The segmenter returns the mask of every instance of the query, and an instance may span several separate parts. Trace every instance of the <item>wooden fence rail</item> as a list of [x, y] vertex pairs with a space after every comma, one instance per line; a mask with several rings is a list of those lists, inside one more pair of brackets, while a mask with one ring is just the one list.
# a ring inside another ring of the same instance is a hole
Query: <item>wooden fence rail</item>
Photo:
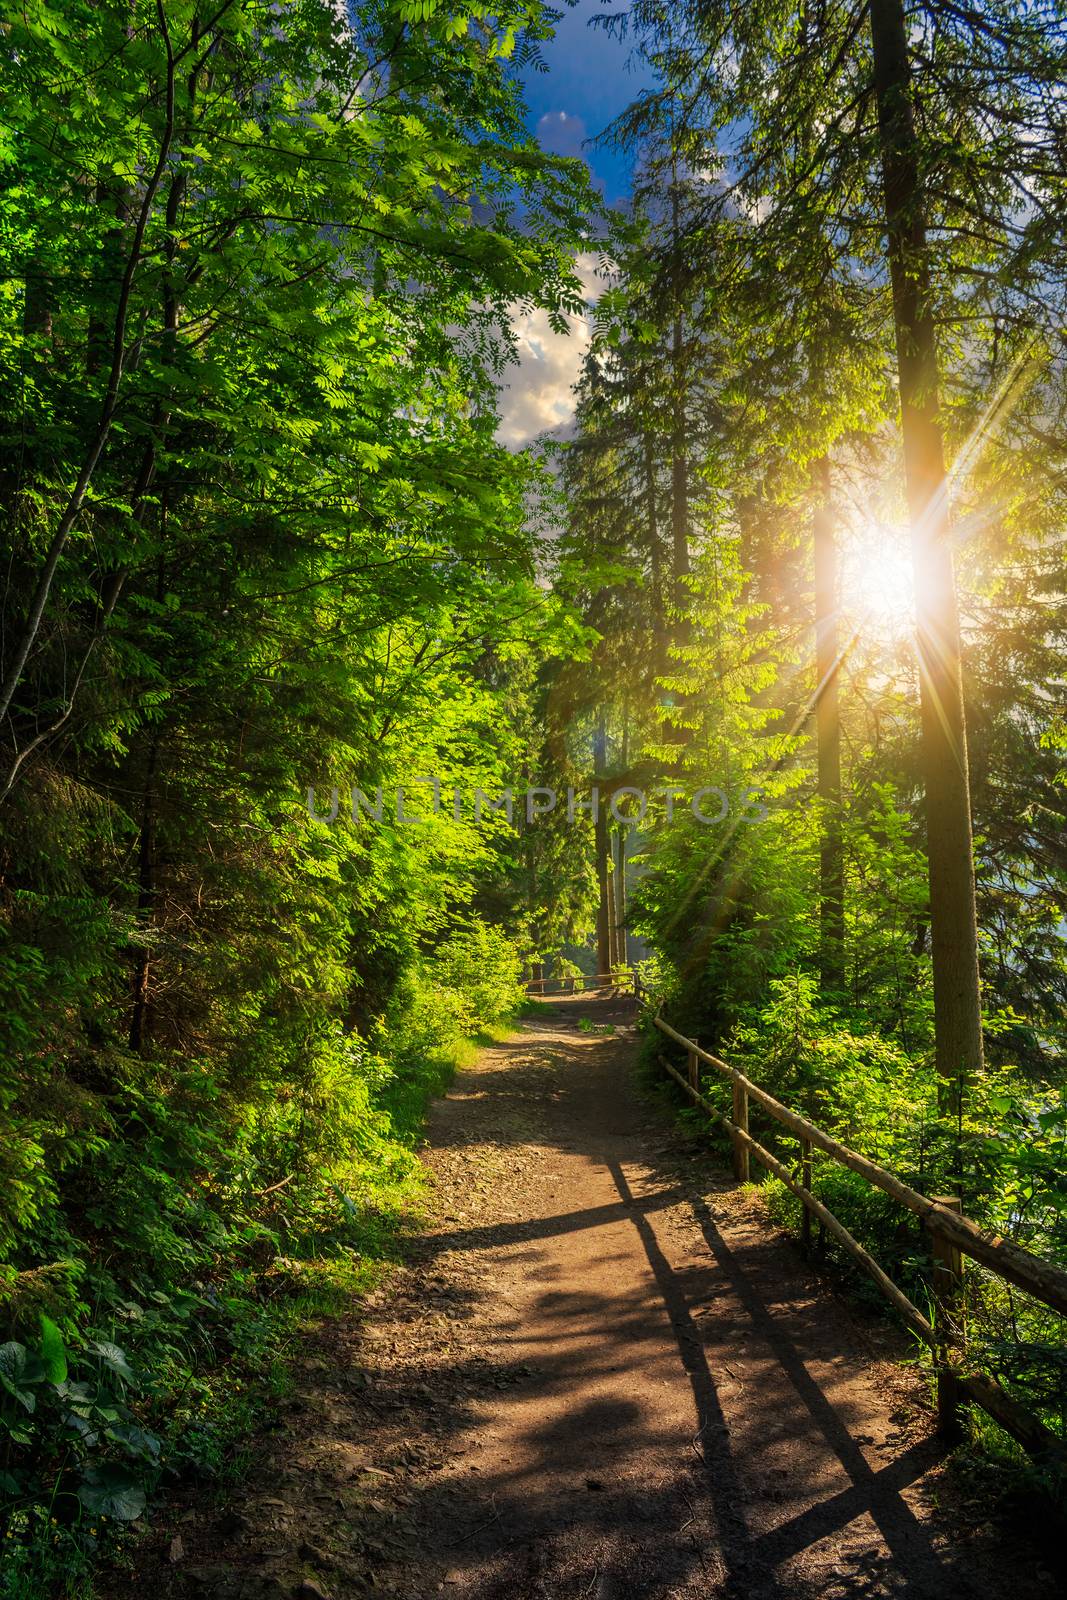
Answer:
[[627, 972], [600, 974], [578, 974], [574, 976], [548, 977], [527, 980], [525, 985], [528, 995], [538, 993], [544, 997], [546, 984], [557, 984], [565, 986], [558, 993], [578, 993], [588, 985], [596, 987], [610, 987], [633, 992], [639, 1000], [643, 994], [636, 970]]
[[[925, 1197], [895, 1175], [846, 1146], [785, 1105], [740, 1072], [671, 1027], [658, 1013], [653, 1020], [658, 1031], [686, 1052], [685, 1075], [662, 1055], [658, 1058], [668, 1073], [709, 1116], [726, 1127], [733, 1144], [735, 1177], [747, 1181], [751, 1155], [795, 1194], [802, 1204], [803, 1239], [809, 1243], [811, 1216], [861, 1265], [911, 1329], [934, 1350], [940, 1429], [949, 1437], [959, 1436], [958, 1405], [964, 1399], [978, 1404], [1035, 1457], [1062, 1458], [1061, 1441], [989, 1375], [962, 1371], [959, 1358], [966, 1345], [958, 1310], [963, 1254], [971, 1257], [993, 1273], [1061, 1313], [1067, 1312], [1067, 1273], [1055, 1264], [1036, 1256], [1000, 1236], [989, 1234], [961, 1214], [958, 1197]], [[813, 1147], [819, 1149], [914, 1212], [930, 1236], [934, 1261], [933, 1288], [936, 1313], [933, 1324], [906, 1296], [851, 1233], [811, 1191]], [[799, 1176], [754, 1139], [749, 1130], [749, 1103], [753, 1101], [800, 1139]], [[726, 1075], [732, 1082], [732, 1116], [720, 1112], [700, 1092], [700, 1063]]]

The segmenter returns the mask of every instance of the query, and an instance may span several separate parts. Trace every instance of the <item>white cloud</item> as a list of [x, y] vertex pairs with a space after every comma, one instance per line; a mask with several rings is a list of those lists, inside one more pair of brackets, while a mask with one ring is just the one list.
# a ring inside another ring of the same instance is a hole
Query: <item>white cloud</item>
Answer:
[[758, 226], [764, 222], [773, 212], [775, 208], [774, 198], [770, 196], [758, 196], [753, 201], [739, 194], [737, 198], [740, 209], [749, 220]]
[[617, 270], [615, 264], [610, 258], [591, 252], [582, 252], [575, 259], [574, 270], [581, 283], [586, 300], [591, 303], [595, 303], [606, 288], [612, 274]]
[[586, 127], [582, 118], [561, 110], [544, 114], [538, 121], [536, 129], [536, 139], [545, 150], [558, 155], [573, 157], [580, 156], [582, 144], [586, 137]]
[[[553, 331], [546, 311], [537, 309], [516, 314], [513, 323], [518, 345], [517, 367], [512, 368], [501, 394], [498, 437], [507, 447], [518, 450], [546, 431], [562, 429], [574, 418], [574, 388], [591, 335], [586, 315], [569, 315], [567, 336]], [[589, 301], [596, 300], [604, 285], [595, 275], [598, 257], [588, 253], [578, 256], [574, 267]]]

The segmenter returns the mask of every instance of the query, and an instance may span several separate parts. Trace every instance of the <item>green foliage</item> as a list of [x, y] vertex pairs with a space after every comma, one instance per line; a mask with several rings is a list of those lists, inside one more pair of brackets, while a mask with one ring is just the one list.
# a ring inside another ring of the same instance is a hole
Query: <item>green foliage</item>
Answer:
[[[934, 1080], [928, 869], [914, 656], [841, 589], [843, 801], [820, 800], [812, 738], [810, 464], [830, 455], [844, 548], [900, 509], [892, 330], [865, 11], [854, 6], [634, 6], [630, 21], [658, 77], [616, 132], [640, 152], [632, 214], [610, 222], [604, 290], [558, 475], [496, 440], [495, 389], [515, 349], [514, 308], [539, 307], [558, 331], [584, 305], [574, 259], [603, 220], [580, 163], [544, 154], [528, 136], [516, 68], [552, 30], [539, 5], [304, 0], [205, 8], [195, 0], [35, 0], [5, 9], [0, 82], [0, 498], [5, 579], [0, 794], [0, 1523], [9, 1537], [0, 1600], [79, 1591], [106, 1531], [143, 1517], [162, 1474], [225, 1471], [231, 1445], [284, 1378], [277, 1350], [301, 1319], [371, 1284], [418, 1213], [420, 1121], [471, 1034], [507, 1025], [526, 964], [584, 944], [611, 888], [644, 948], [636, 970], [674, 1018], [822, 1124], [923, 1188], [960, 1192], [970, 1214], [1053, 1256], [1067, 1253], [1063, 717], [1055, 699], [1067, 647], [1062, 577], [1064, 358], [1059, 338], [1062, 44], [1053, 15], [990, 0], [983, 27], [937, 0], [909, 12], [940, 362], [959, 539], [989, 1065], [951, 1119]], [[452, 806], [450, 791], [496, 793], [522, 776], [557, 789], [721, 788], [728, 810], [709, 824], [689, 811], [599, 825], [556, 812], [519, 831]], [[1055, 1417], [1062, 1346], [1044, 1315], [975, 1280], [974, 1321], [992, 1364]], [[819, 1191], [917, 1294], [924, 1254], [881, 1197], [826, 1166]], [[825, 982], [817, 911], [822, 850], [839, 824], [844, 853], [845, 973]], [[596, 965], [628, 969], [611, 937]]]
[[[453, 7], [291, 0], [275, 7], [34, 2], [5, 10], [0, 145], [0, 502], [4, 511], [3, 764], [0, 782], [0, 1296], [5, 1453], [0, 1523], [9, 1536], [0, 1596], [13, 1600], [80, 1584], [102, 1531], [145, 1515], [160, 1474], [224, 1470], [228, 1449], [281, 1378], [276, 1352], [300, 1316], [370, 1284], [418, 1213], [420, 1119], [466, 1036], [513, 1012], [532, 914], [509, 830], [452, 814], [448, 787], [499, 789], [527, 735], [521, 688], [573, 624], [537, 580], [528, 510], [544, 491], [540, 469], [496, 442], [495, 386], [512, 352], [514, 304], [541, 306], [557, 327], [582, 303], [573, 259], [594, 204], [581, 165], [545, 155], [528, 136], [513, 57], [550, 33], [537, 6]], [[420, 822], [397, 821], [393, 795], [407, 785], [407, 814], [425, 813], [423, 774], [440, 778], [444, 803]], [[380, 823], [349, 816], [351, 788], [386, 796]]]
[[[1067, 1210], [1064, 1191], [1065, 1126], [1061, 1094], [1032, 1086], [1015, 1067], [991, 1068], [967, 1096], [962, 1114], [951, 1118], [939, 1110], [937, 1080], [928, 1054], [910, 1055], [882, 1031], [864, 1032], [819, 999], [816, 978], [799, 972], [769, 984], [770, 1001], [735, 1027], [723, 1046], [727, 1060], [824, 1130], [926, 1194], [959, 1194], [967, 1215], [1042, 1256], [1067, 1260]], [[966, 1289], [971, 1358], [1019, 1389], [1058, 1428], [1064, 1411], [1062, 1330], [1056, 1315], [975, 1269], [967, 1274]], [[931, 1301], [929, 1247], [915, 1221], [889, 1195], [815, 1151], [813, 1191], [922, 1307]], [[799, 1170], [800, 1142], [753, 1105], [750, 1118], [755, 1135], [794, 1171]], [[764, 1187], [772, 1215], [796, 1227], [800, 1204], [782, 1183], [769, 1178]], [[708, 1073], [703, 1092], [728, 1114], [729, 1090], [720, 1074]], [[875, 1307], [881, 1301], [843, 1253], [840, 1260]]]
[[460, 1035], [471, 1033], [480, 1023], [490, 1025], [502, 1022], [514, 1015], [524, 996], [520, 981], [522, 965], [521, 958], [504, 932], [475, 918], [450, 936], [435, 952], [433, 983], [437, 1002], [432, 1009], [435, 1025], [440, 1026], [441, 1013], [445, 1003], [454, 1014], [453, 1030]]
[[[600, 635], [587, 660], [560, 668], [572, 748], [599, 726], [608, 784], [716, 786], [729, 793], [730, 813], [705, 827], [682, 805], [644, 830], [630, 923], [655, 954], [653, 993], [673, 1024], [925, 1192], [959, 1194], [969, 1215], [1057, 1260], [1067, 1259], [1063, 1211], [1067, 884], [1062, 847], [1063, 757], [1056, 692], [1067, 658], [1061, 462], [1067, 370], [1057, 332], [1065, 286], [1057, 163], [1063, 120], [1051, 107], [1066, 64], [1061, 8], [1026, 10], [998, 1], [967, 11], [932, 0], [899, 11], [918, 161], [908, 225], [927, 239], [905, 271], [918, 284], [928, 265], [931, 407], [944, 434], [963, 644], [987, 1063], [965, 1085], [932, 1070], [952, 1001], [934, 1015], [931, 902], [947, 877], [927, 855], [926, 820], [943, 773], [919, 754], [951, 706], [921, 703], [911, 615], [892, 617], [878, 586], [906, 508], [896, 383], [917, 340], [900, 324], [885, 256], [888, 136], [879, 112], [871, 22], [898, 9], [841, 4], [822, 9], [754, 3], [632, 6], [627, 22], [655, 80], [612, 130], [636, 155], [633, 215], [617, 230], [614, 281], [601, 299], [563, 469], [570, 518], [560, 577]], [[976, 1273], [969, 1285], [976, 1356], [1063, 1426], [1063, 1333], [1056, 1321]], [[925, 1243], [884, 1194], [817, 1159], [819, 1193], [922, 1302], [929, 1293]], [[913, 573], [939, 655], [951, 655], [957, 600], [916, 554]], [[816, 607], [821, 633], [836, 633], [833, 694], [814, 672]], [[827, 935], [839, 880], [844, 911], [839, 960], [827, 961]], [[797, 1147], [754, 1109], [757, 1133], [793, 1163]], [[768, 816], [756, 825], [738, 815], [737, 795], [758, 788]], [[726, 1110], [729, 1086], [710, 1072], [704, 1091]], [[818, 516], [824, 562], [817, 596], [812, 533]], [[774, 1183], [767, 1195], [786, 1214], [796, 1203]]]
[[[503, 1025], [519, 1004], [518, 957], [499, 933], [475, 922], [411, 968], [375, 1038], [367, 1043], [336, 1028], [322, 1034], [301, 1075], [273, 1101], [250, 1104], [225, 1140], [199, 1127], [215, 1104], [215, 1087], [195, 1080], [164, 1100], [137, 1097], [130, 1143], [115, 1139], [101, 1153], [90, 1180], [86, 1217], [113, 1242], [106, 1259], [97, 1259], [86, 1239], [77, 1270], [41, 1286], [57, 1316], [37, 1313], [37, 1337], [1, 1346], [4, 1524], [12, 1537], [35, 1540], [40, 1526], [61, 1528], [68, 1576], [110, 1536], [106, 1529], [139, 1518], [162, 1473], [222, 1470], [227, 1440], [245, 1428], [253, 1395], [268, 1401], [262, 1377], [287, 1326], [310, 1311], [335, 1308], [374, 1280], [370, 1268], [395, 1254], [400, 1234], [417, 1220], [422, 1175], [415, 1153], [428, 1096], [443, 1086], [462, 1035], [480, 1025]], [[12, 1314], [25, 1323], [34, 1299], [33, 1268], [8, 1281]], [[45, 1539], [35, 1571], [40, 1576], [58, 1560], [58, 1545]], [[77, 1217], [78, 1195], [66, 1192], [66, 1207]], [[284, 1167], [282, 1180], [263, 1184]]]
[[42, 1316], [40, 1341], [33, 1350], [14, 1340], [0, 1346], [0, 1382], [5, 1392], [0, 1417], [4, 1438], [4, 1467], [0, 1475], [5, 1501], [5, 1532], [32, 1531], [36, 1520], [46, 1514], [50, 1528], [62, 1523], [68, 1537], [84, 1556], [91, 1553], [102, 1521], [133, 1522], [144, 1512], [148, 1488], [159, 1475], [161, 1439], [140, 1424], [130, 1400], [139, 1383], [121, 1347], [108, 1340], [86, 1339], [69, 1357], [80, 1378], [68, 1379], [68, 1352], [57, 1326]]

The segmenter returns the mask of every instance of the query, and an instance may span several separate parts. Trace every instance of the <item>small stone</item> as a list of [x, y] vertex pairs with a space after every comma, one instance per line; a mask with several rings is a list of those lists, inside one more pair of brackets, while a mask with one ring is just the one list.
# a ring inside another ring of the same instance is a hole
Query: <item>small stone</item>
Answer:
[[329, 1600], [327, 1593], [315, 1579], [305, 1578], [300, 1584], [295, 1592], [297, 1600]]
[[184, 1556], [184, 1548], [182, 1539], [180, 1535], [176, 1535], [170, 1543], [168, 1555], [169, 1555], [169, 1561], [173, 1564], [180, 1562]]
[[[260, 1574], [250, 1576], [235, 1594], [232, 1600], [291, 1600], [291, 1584], [279, 1578]], [[214, 1595], [210, 1600], [217, 1600]]]
[[[218, 1531], [222, 1536], [233, 1537], [250, 1533], [252, 1526], [251, 1519], [234, 1509], [230, 1509], [223, 1514], [218, 1523]], [[284, 1502], [272, 1502], [282, 1507]]]

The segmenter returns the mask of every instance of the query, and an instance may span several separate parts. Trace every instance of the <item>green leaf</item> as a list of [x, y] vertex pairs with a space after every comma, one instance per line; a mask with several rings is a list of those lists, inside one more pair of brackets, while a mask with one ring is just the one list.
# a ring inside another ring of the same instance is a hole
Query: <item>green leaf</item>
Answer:
[[125, 1354], [120, 1347], [108, 1341], [92, 1341], [88, 1348], [100, 1357], [105, 1367], [125, 1382], [132, 1385], [136, 1383], [136, 1377], [129, 1365]]
[[58, 1384], [65, 1382], [68, 1374], [68, 1365], [64, 1341], [58, 1326], [42, 1312], [40, 1316], [41, 1330], [40, 1356], [49, 1383]]
[[10, 1395], [31, 1415], [35, 1410], [36, 1402], [34, 1394], [27, 1384], [34, 1381], [28, 1353], [25, 1347], [17, 1342], [12, 1341], [0, 1346], [0, 1382]]
[[77, 1492], [78, 1498], [87, 1511], [123, 1522], [133, 1521], [143, 1513], [146, 1503], [146, 1493], [138, 1479], [124, 1468], [112, 1464], [90, 1469]]
[[36, 1409], [36, 1400], [32, 1390], [17, 1388], [5, 1378], [0, 1378], [4, 1387], [21, 1406], [31, 1415]]
[[9, 1386], [18, 1386], [26, 1373], [27, 1353], [25, 1346], [11, 1340], [0, 1347], [0, 1381], [4, 1381]]

